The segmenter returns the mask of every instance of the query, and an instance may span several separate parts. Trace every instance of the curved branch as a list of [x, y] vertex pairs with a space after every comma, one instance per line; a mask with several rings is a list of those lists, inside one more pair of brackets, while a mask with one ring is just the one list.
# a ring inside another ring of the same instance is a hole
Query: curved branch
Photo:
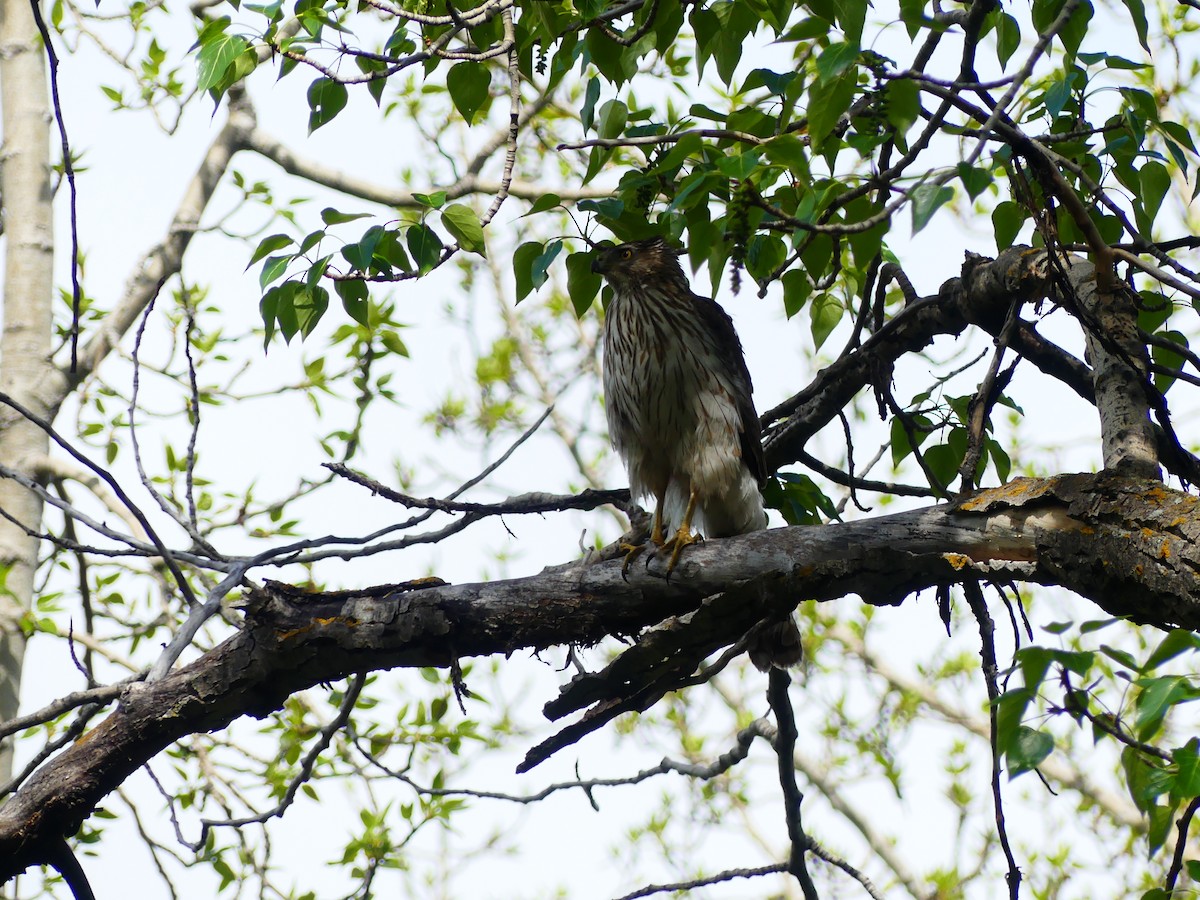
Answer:
[[[247, 147], [273, 162], [286, 172], [362, 200], [400, 209], [424, 208], [411, 191], [383, 186], [374, 180], [355, 177], [349, 173], [297, 155], [280, 141], [257, 128], [247, 136]], [[572, 189], [563, 187], [550, 188], [515, 178], [509, 186], [509, 195], [523, 199], [533, 200], [552, 190], [565, 200], [600, 199], [611, 196], [612, 190], [593, 188]], [[455, 200], [471, 194], [496, 195], [501, 189], [501, 181], [480, 178], [477, 173], [469, 172], [444, 189], [448, 200]]]

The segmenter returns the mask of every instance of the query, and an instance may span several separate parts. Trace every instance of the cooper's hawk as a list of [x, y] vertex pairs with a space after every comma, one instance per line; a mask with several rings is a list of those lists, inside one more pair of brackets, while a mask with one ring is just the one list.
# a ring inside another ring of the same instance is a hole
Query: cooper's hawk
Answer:
[[[768, 524], [759, 488], [766, 475], [759, 422], [752, 400], [752, 382], [732, 320], [717, 302], [693, 293], [673, 250], [657, 237], [600, 250], [591, 266], [612, 286], [614, 296], [606, 312], [604, 343], [604, 382], [610, 438], [626, 466], [634, 495], [654, 497], [655, 511], [650, 541], [658, 548], [669, 550], [668, 575], [676, 564], [682, 549], [699, 538], [692, 528], [712, 539], [762, 530]], [[759, 669], [796, 664], [800, 657], [800, 636], [793, 618], [764, 629], [749, 648], [751, 659]]]

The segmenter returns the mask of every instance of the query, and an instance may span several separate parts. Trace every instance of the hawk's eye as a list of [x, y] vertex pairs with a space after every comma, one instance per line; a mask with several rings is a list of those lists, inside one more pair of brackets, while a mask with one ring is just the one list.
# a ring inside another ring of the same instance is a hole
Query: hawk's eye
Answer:
[[633, 252], [631, 249], [627, 248], [622, 250], [620, 254], [621, 258], [627, 260], [632, 258]]

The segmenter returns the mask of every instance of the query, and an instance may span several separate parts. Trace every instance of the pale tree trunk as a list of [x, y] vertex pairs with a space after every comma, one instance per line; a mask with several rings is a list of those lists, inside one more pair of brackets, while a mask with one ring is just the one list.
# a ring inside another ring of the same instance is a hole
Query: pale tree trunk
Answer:
[[[0, 389], [40, 415], [48, 418], [47, 395], [53, 381], [50, 357], [52, 347], [53, 247], [49, 143], [50, 115], [43, 48], [28, 0], [0, 0], [0, 107], [3, 138], [0, 181], [6, 243], [3, 295], [3, 330], [0, 336]], [[5, 518], [0, 518], [0, 567], [7, 572], [0, 598], [0, 722], [17, 714], [25, 641], [19, 620], [32, 604], [39, 542]], [[25, 471], [48, 451], [48, 437], [35, 425], [7, 409], [0, 409], [0, 463]], [[43, 511], [40, 499], [11, 480], [0, 480], [0, 509], [29, 528], [38, 529]], [[0, 781], [8, 781], [12, 767], [11, 738], [0, 747]]]

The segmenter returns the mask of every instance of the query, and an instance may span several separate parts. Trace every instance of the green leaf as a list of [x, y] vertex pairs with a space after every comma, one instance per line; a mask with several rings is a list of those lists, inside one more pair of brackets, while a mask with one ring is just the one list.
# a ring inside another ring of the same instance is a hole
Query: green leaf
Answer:
[[406, 242], [410, 253], [417, 266], [418, 273], [423, 275], [432, 270], [440, 260], [443, 244], [435, 232], [424, 224], [417, 224], [409, 227], [406, 234]]
[[1093, 14], [1092, 3], [1080, 3], [1072, 13], [1067, 22], [1058, 33], [1058, 37], [1066, 51], [1068, 60], [1073, 60], [1087, 32], [1089, 23]]
[[485, 104], [489, 96], [491, 77], [486, 65], [473, 62], [459, 62], [451, 67], [446, 77], [446, 86], [455, 107], [468, 124], [473, 124], [475, 115]]
[[585, 92], [585, 97], [581, 112], [581, 123], [585, 132], [592, 129], [594, 121], [594, 115], [595, 105], [600, 95], [600, 78], [592, 77], [588, 82]]
[[810, 88], [809, 96], [808, 117], [809, 133], [814, 147], [819, 149], [836, 127], [840, 118], [849, 108], [853, 100], [857, 84], [856, 71], [851, 71], [844, 74], [829, 84]]
[[809, 308], [811, 324], [811, 328], [815, 349], [819, 349], [840, 322], [845, 309], [834, 295], [827, 293], [822, 293], [814, 297]]
[[1002, 68], [1006, 66], [1009, 60], [1018, 48], [1021, 40], [1019, 26], [1015, 18], [1005, 12], [998, 18], [996, 27], [997, 35], [997, 55]]
[[756, 149], [742, 153], [723, 156], [717, 160], [717, 167], [720, 172], [735, 181], [741, 181], [747, 178], [757, 168], [760, 158], [760, 154]]
[[1140, 679], [1136, 682], [1142, 689], [1135, 701], [1137, 712], [1135, 720], [1135, 729], [1140, 740], [1147, 740], [1157, 733], [1167, 713], [1176, 705], [1196, 699], [1198, 693], [1185, 676], [1160, 676], [1162, 677]]
[[886, 117], [898, 135], [903, 136], [918, 119], [920, 114], [920, 103], [919, 90], [915, 82], [908, 79], [895, 79], [888, 83], [886, 89]]
[[974, 200], [989, 186], [994, 183], [994, 177], [988, 170], [963, 163], [959, 163], [957, 167], [960, 180], [965, 188], [970, 199]]
[[197, 40], [199, 51], [197, 55], [197, 90], [208, 91], [218, 87], [224, 79], [227, 70], [238, 56], [249, 46], [245, 39], [236, 35], [228, 35], [223, 32], [231, 23], [230, 18], [223, 16], [207, 24], [200, 33]]
[[593, 254], [584, 252], [577, 252], [569, 255], [566, 260], [567, 278], [567, 290], [577, 318], [582, 318], [594, 301], [600, 290], [602, 282], [601, 276], [591, 270]]
[[541, 242], [532, 241], [521, 244], [513, 254], [513, 266], [516, 288], [516, 302], [518, 303], [522, 300], [533, 290], [532, 271], [533, 262], [543, 252], [543, 246]]
[[811, 282], [805, 273], [797, 269], [791, 269], [783, 274], [782, 278], [783, 296], [785, 313], [789, 319], [803, 308], [811, 292]]
[[949, 443], [935, 445], [924, 452], [925, 461], [935, 478], [944, 486], [948, 486], [953, 480], [963, 460], [963, 454]]
[[1162, 640], [1147, 659], [1143, 667], [1143, 671], [1151, 671], [1171, 659], [1187, 651], [1200, 649], [1200, 637], [1190, 630], [1182, 629], [1173, 629]]
[[408, 349], [400, 337], [394, 331], [388, 330], [380, 334], [380, 341], [387, 350], [392, 353], [405, 358], [409, 358], [409, 353]]
[[420, 193], [414, 193], [413, 198], [420, 204], [434, 210], [439, 209], [445, 204], [448, 194], [444, 191], [436, 191], [430, 194]]
[[264, 288], [269, 284], [283, 275], [293, 258], [292, 256], [277, 256], [267, 258], [260, 274], [260, 288]]
[[825, 85], [847, 72], [857, 61], [860, 49], [857, 43], [841, 42], [832, 44], [821, 53], [816, 62], [816, 70], [818, 74], [818, 81], [819, 85]]
[[1025, 687], [1006, 691], [996, 699], [996, 733], [997, 747], [1004, 753], [1016, 737], [1027, 708], [1035, 695], [1035, 691]]
[[523, 215], [527, 216], [544, 212], [562, 206], [562, 201], [559, 195], [551, 193], [547, 193], [539, 197], [531, 206], [528, 212]]
[[346, 312], [357, 322], [365, 327], [369, 327], [369, 304], [367, 283], [362, 280], [357, 279], [353, 280], [340, 280], [335, 282], [335, 289], [339, 296]]
[[808, 163], [808, 155], [806, 147], [798, 136], [791, 134], [784, 134], [771, 139], [762, 148], [768, 160], [775, 164], [782, 165], [790, 171], [801, 174], [807, 171]]
[[530, 276], [533, 287], [538, 290], [548, 278], [548, 269], [561, 250], [563, 245], [562, 240], [556, 240], [547, 244], [544, 249], [533, 261], [530, 268]]
[[1147, 53], [1151, 52], [1148, 42], [1148, 23], [1143, 0], [1124, 0], [1124, 3], [1132, 18], [1139, 42]]
[[[1141, 668], [1138, 662], [1131, 654], [1126, 651], [1106, 645], [1101, 645], [1100, 650], [1103, 654], [1131, 671], [1140, 672]], [[1088, 633], [1086, 623], [1081, 629], [1081, 633]]]
[[341, 252], [346, 261], [356, 270], [366, 272], [371, 269], [375, 252], [384, 234], [384, 227], [376, 225], [371, 227], [357, 243], [346, 245]]
[[926, 0], [900, 0], [900, 16], [906, 27], [910, 39], [914, 38], [920, 30], [925, 20], [924, 9], [926, 5]]
[[1027, 217], [1025, 209], [1018, 203], [1014, 201], [1002, 201], [996, 205], [992, 213], [992, 219], [995, 235], [997, 250], [1002, 251], [1011, 247], [1024, 224]]
[[598, 136], [602, 139], [610, 139], [620, 137], [625, 127], [628, 117], [628, 109], [625, 103], [616, 99], [605, 102], [600, 108], [597, 126]]
[[1145, 813], [1154, 807], [1155, 798], [1164, 792], [1156, 787], [1156, 782], [1161, 781], [1162, 770], [1150, 764], [1135, 748], [1127, 746], [1121, 750], [1121, 762], [1127, 788], [1136, 807]]
[[1007, 746], [1006, 757], [1010, 767], [1009, 778], [1014, 778], [1023, 773], [1037, 768], [1053, 751], [1054, 743], [1051, 735], [1020, 724]]
[[949, 186], [930, 183], [923, 183], [914, 188], [911, 193], [912, 205], [911, 209], [912, 217], [912, 230], [915, 234], [924, 228], [938, 209], [953, 198], [953, 191]]
[[463, 250], [486, 257], [486, 248], [482, 226], [478, 216], [471, 208], [462, 204], [453, 204], [442, 210], [442, 223]]
[[298, 328], [302, 337], [308, 337], [316, 327], [328, 307], [329, 297], [328, 291], [320, 286], [305, 285], [297, 293], [294, 300], [294, 306]]
[[310, 134], [336, 117], [346, 105], [348, 97], [346, 85], [328, 78], [322, 77], [312, 81], [307, 94], [310, 110], [308, 130]]
[[333, 208], [329, 207], [322, 210], [321, 215], [321, 219], [325, 225], [330, 226], [369, 217], [371, 213], [363, 213], [355, 214], [343, 213]]
[[1176, 801], [1187, 800], [1200, 795], [1200, 740], [1196, 738], [1191, 738], [1184, 747], [1174, 750], [1172, 756], [1177, 769], [1171, 792], [1172, 799]]
[[818, 525], [829, 519], [840, 520], [837, 508], [809, 476], [795, 473], [781, 472], [769, 480], [763, 489], [764, 501], [768, 507], [779, 510], [789, 525]]
[[267, 255], [294, 243], [294, 239], [289, 236], [281, 233], [271, 235], [261, 240], [246, 267], [246, 269]]
[[1140, 197], [1145, 213], [1145, 220], [1142, 226], [1148, 233], [1160, 208], [1164, 198], [1171, 185], [1171, 177], [1165, 166], [1158, 162], [1152, 160], [1145, 163], [1139, 171], [1138, 176], [1141, 187]]

